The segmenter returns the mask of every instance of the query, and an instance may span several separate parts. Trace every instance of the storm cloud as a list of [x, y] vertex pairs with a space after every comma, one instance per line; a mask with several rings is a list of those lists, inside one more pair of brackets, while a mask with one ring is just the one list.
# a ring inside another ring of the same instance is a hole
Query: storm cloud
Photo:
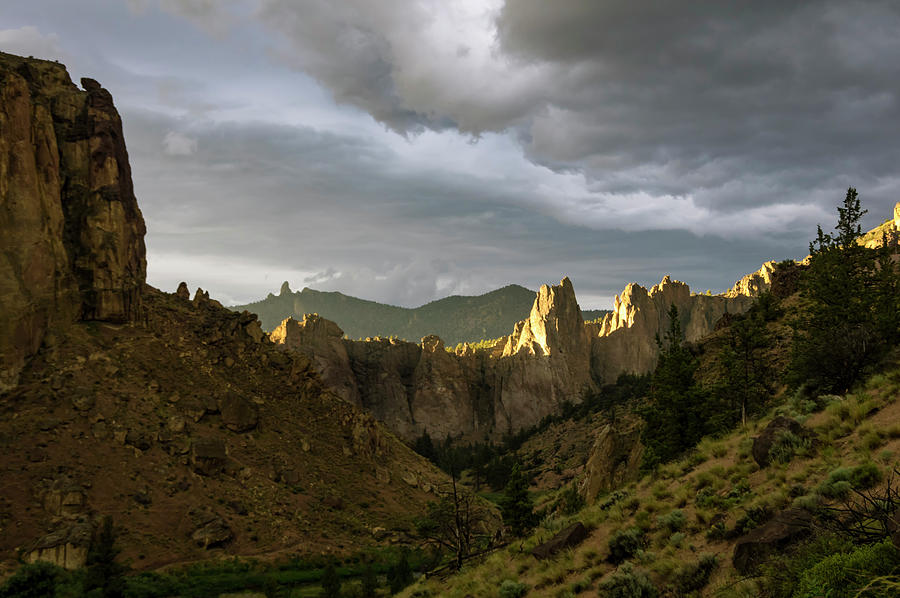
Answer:
[[651, 285], [668, 272], [697, 288], [721, 290], [766, 259], [801, 257], [817, 222], [827, 227], [848, 185], [859, 189], [872, 226], [888, 216], [900, 193], [897, 97], [900, 90], [900, 5], [887, 1], [725, 3], [705, 1], [636, 4], [619, 0], [512, 1], [130, 0], [126, 3], [9, 0], [0, 10], [0, 49], [65, 60], [74, 76], [92, 76], [111, 89], [124, 120], [137, 191], [148, 225], [150, 283], [171, 289], [183, 277], [228, 302], [245, 302], [277, 289], [282, 280], [404, 305], [420, 304], [450, 293], [479, 293], [513, 282], [533, 287], [571, 275], [584, 307], [608, 307], [612, 295], [632, 280]]

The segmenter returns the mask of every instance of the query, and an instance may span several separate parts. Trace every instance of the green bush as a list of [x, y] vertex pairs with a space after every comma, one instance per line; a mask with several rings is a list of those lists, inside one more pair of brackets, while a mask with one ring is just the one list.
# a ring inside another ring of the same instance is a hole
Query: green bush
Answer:
[[783, 430], [774, 438], [769, 453], [772, 461], [780, 463], [787, 463], [791, 461], [795, 455], [804, 455], [808, 454], [812, 446], [811, 438], [799, 436], [788, 430]]
[[500, 586], [499, 591], [500, 598], [521, 598], [527, 593], [529, 586], [523, 583], [508, 579], [503, 581]]
[[635, 526], [624, 530], [620, 530], [613, 534], [608, 543], [609, 551], [608, 561], [614, 564], [619, 564], [632, 557], [645, 546], [645, 541], [644, 532]]
[[861, 490], [868, 489], [880, 482], [882, 478], [882, 473], [879, 467], [873, 463], [869, 462], [855, 467], [841, 467], [833, 470], [819, 486], [817, 490], [822, 496], [835, 499], [846, 498], [852, 489]]
[[45, 598], [54, 596], [57, 583], [65, 576], [66, 572], [58, 567], [49, 563], [40, 561], [36, 563], [24, 565], [0, 587], [0, 598]]
[[658, 524], [672, 533], [681, 531], [684, 527], [687, 521], [683, 511], [679, 509], [675, 509], [669, 513], [658, 517], [657, 520]]
[[865, 586], [876, 577], [891, 574], [900, 566], [900, 553], [889, 541], [878, 544], [858, 548], [848, 553], [841, 553], [828, 556], [809, 569], [801, 577], [792, 598], [817, 598], [823, 596], [830, 598], [853, 598], [857, 596], [873, 596], [877, 594], [859, 593]]
[[630, 563], [625, 563], [605, 581], [599, 585], [600, 595], [610, 598], [657, 598], [659, 592], [645, 573], [634, 569]]
[[677, 572], [674, 581], [674, 585], [678, 594], [682, 595], [701, 590], [707, 585], [712, 574], [719, 564], [715, 555], [704, 555], [697, 563], [689, 564], [685, 566]]

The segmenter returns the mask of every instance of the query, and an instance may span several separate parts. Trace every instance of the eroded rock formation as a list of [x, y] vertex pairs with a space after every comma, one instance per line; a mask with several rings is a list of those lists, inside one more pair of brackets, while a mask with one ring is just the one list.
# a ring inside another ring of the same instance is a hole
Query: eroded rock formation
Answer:
[[741, 279], [726, 293], [719, 295], [692, 294], [687, 284], [667, 278], [649, 290], [632, 283], [616, 298], [614, 311], [598, 323], [584, 323], [571, 280], [564, 278], [558, 286], [543, 285], [536, 295], [529, 317], [521, 322], [491, 350], [475, 350], [467, 344], [450, 353], [437, 336], [425, 336], [420, 344], [381, 338], [352, 341], [344, 338], [339, 326], [312, 313], [299, 322], [288, 317], [269, 337], [284, 348], [306, 353], [331, 389], [346, 400], [365, 408], [407, 440], [427, 431], [433, 437], [495, 438], [535, 424], [567, 402], [578, 403], [599, 384], [613, 382], [622, 372], [645, 373], [654, 368], [657, 358], [656, 334], [668, 326], [668, 306], [676, 304], [689, 342], [710, 334], [723, 314], [743, 312], [752, 304], [754, 297], [771, 286], [774, 263], [767, 263], [758, 271]]
[[38, 350], [48, 333], [78, 319], [125, 322], [139, 318], [146, 267], [144, 242], [145, 224], [135, 199], [121, 121], [108, 92], [92, 79], [82, 79], [83, 91], [74, 86], [63, 65], [0, 53], [0, 309], [5, 316], [0, 322], [0, 391], [14, 387], [25, 361]]

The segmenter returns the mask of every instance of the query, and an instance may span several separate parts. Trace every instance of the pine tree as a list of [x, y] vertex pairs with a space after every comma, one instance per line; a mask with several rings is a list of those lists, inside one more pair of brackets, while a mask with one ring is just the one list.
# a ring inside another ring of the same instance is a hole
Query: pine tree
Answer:
[[362, 598], [375, 598], [379, 587], [378, 580], [373, 566], [371, 563], [367, 563], [363, 571], [361, 582], [361, 592]]
[[404, 588], [412, 582], [413, 578], [412, 571], [409, 562], [409, 552], [407, 548], [403, 548], [397, 562], [389, 571], [388, 577], [391, 593], [394, 594], [398, 593]]
[[[730, 325], [728, 343], [723, 353], [724, 385], [725, 401], [729, 404], [727, 419], [718, 426], [722, 428], [729, 427], [738, 419], [742, 426], [746, 425], [747, 412], [761, 406], [772, 393], [771, 384], [773, 374], [769, 365], [766, 352], [772, 344], [767, 332], [763, 309], [757, 309], [755, 305], [744, 317], [736, 320]], [[763, 301], [758, 301], [757, 306], [761, 305]]]
[[810, 264], [801, 281], [801, 294], [804, 300], [803, 311], [791, 324], [795, 332], [789, 380], [794, 387], [805, 386], [809, 392], [846, 392], [859, 377], [866, 366], [876, 360], [897, 340], [898, 332], [897, 268], [891, 258], [892, 248], [868, 249], [858, 243], [861, 232], [860, 220], [866, 211], [862, 210], [856, 189], [850, 188], [838, 210], [837, 234], [826, 234], [818, 226], [817, 237], [810, 245]]
[[510, 477], [500, 501], [501, 514], [505, 525], [509, 527], [514, 536], [521, 537], [535, 525], [534, 504], [528, 488], [528, 481], [517, 462], [513, 467]]
[[107, 516], [103, 518], [101, 526], [95, 533], [92, 539], [86, 563], [86, 572], [84, 584], [85, 590], [99, 590], [101, 598], [121, 598], [124, 594], [124, 574], [127, 568], [121, 564], [115, 561], [121, 550], [116, 546], [116, 535], [112, 518]]
[[675, 457], [694, 445], [704, 435], [708, 408], [706, 397], [694, 378], [699, 363], [684, 343], [684, 335], [677, 308], [673, 303], [668, 311], [669, 327], [661, 339], [658, 334], [656, 340], [660, 352], [658, 362], [653, 374], [649, 400], [641, 412], [646, 424], [643, 435], [645, 450], [643, 468], [650, 468]]
[[321, 586], [320, 598], [340, 598], [341, 594], [341, 582], [336, 569], [333, 563], [329, 563], [323, 572], [320, 582]]

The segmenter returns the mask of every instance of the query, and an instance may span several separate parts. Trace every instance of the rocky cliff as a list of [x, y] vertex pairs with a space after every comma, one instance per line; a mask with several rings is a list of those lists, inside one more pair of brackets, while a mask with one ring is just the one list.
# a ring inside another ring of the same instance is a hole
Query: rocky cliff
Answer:
[[[120, 121], [109, 94], [93, 81], [83, 80], [84, 91], [74, 87], [61, 64], [0, 55], [0, 405], [0, 577], [18, 560], [48, 560], [69, 569], [84, 565], [96, 523], [103, 515], [113, 516], [124, 559], [137, 569], [229, 556], [271, 557], [323, 552], [348, 553], [383, 542], [401, 542], [445, 476], [405, 446], [372, 417], [331, 393], [306, 355], [281, 351], [265, 336], [255, 315], [229, 311], [199, 288], [192, 299], [184, 282], [173, 295], [145, 286], [144, 223], [134, 198]], [[336, 333], [341, 351], [340, 329], [311, 317], [299, 333], [321, 353]], [[282, 338], [289, 344], [298, 332], [288, 325]]]
[[599, 322], [584, 323], [571, 280], [564, 278], [558, 286], [543, 285], [536, 295], [528, 318], [517, 323], [510, 335], [501, 339], [493, 349], [475, 350], [467, 344], [450, 354], [436, 335], [423, 338], [420, 344], [381, 338], [354, 341], [342, 339], [339, 327], [316, 316], [307, 316], [302, 323], [287, 318], [270, 337], [285, 348], [306, 353], [336, 394], [365, 408], [407, 440], [427, 430], [432, 437], [460, 436], [470, 440], [493, 439], [535, 424], [547, 415], [557, 412], [563, 402], [578, 403], [599, 384], [613, 382], [622, 372], [645, 373], [653, 369], [657, 359], [656, 333], [668, 326], [667, 313], [670, 305], [677, 305], [688, 340], [693, 342], [712, 332], [719, 319], [727, 313], [740, 313], [749, 308], [755, 296], [770, 287], [775, 263], [767, 263], [758, 271], [739, 280], [729, 292], [717, 296], [693, 294], [686, 284], [667, 277], [649, 290], [632, 283], [616, 298], [613, 312]]
[[623, 292], [615, 298], [613, 312], [605, 317], [599, 325], [589, 325], [592, 335], [592, 371], [597, 378], [606, 382], [612, 382], [622, 373], [643, 373], [653, 370], [658, 356], [656, 335], [668, 327], [668, 312], [671, 305], [676, 305], [687, 341], [694, 342], [712, 332], [719, 319], [727, 313], [738, 314], [747, 310], [756, 296], [770, 287], [775, 266], [775, 262], [767, 262], [757, 271], [740, 279], [728, 292], [720, 295], [692, 294], [688, 285], [667, 276], [649, 290], [634, 283], [627, 285]]
[[26, 361], [38, 350], [47, 335], [79, 319], [124, 322], [139, 319], [145, 274], [144, 221], [135, 199], [121, 121], [108, 92], [92, 79], [82, 79], [83, 90], [73, 85], [63, 65], [0, 53], [0, 310], [5, 316], [0, 322], [0, 391], [14, 386]]

